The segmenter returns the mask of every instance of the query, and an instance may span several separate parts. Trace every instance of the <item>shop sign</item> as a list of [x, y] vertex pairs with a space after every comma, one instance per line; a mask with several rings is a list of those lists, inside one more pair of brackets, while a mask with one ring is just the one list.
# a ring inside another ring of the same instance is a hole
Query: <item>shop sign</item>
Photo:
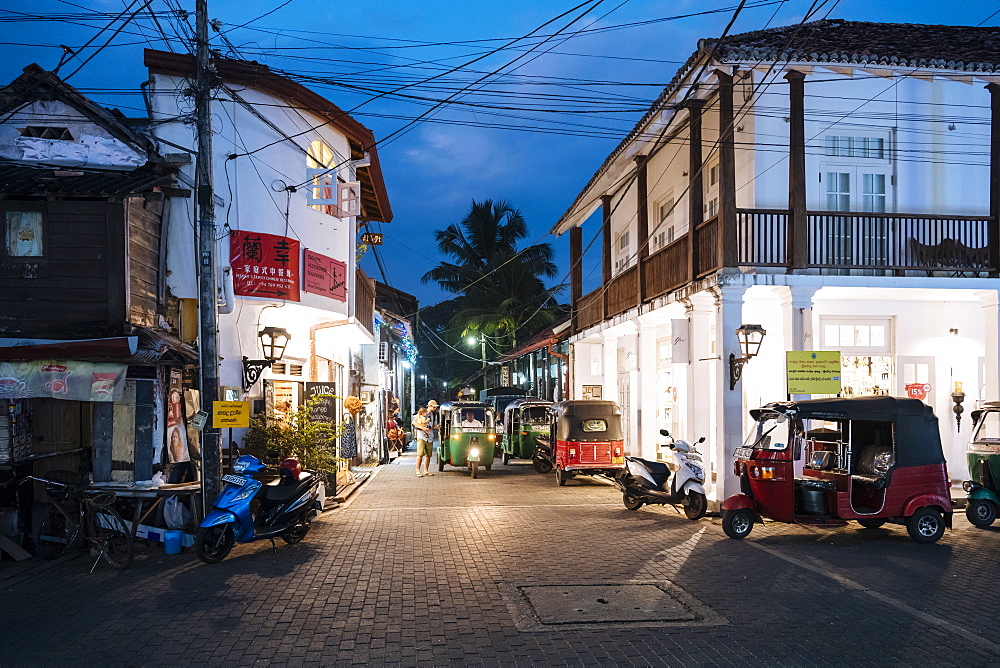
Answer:
[[505, 365], [500, 368], [500, 386], [506, 387], [511, 385], [511, 370], [509, 366]]
[[320, 422], [332, 424], [338, 422], [336, 412], [336, 388], [333, 382], [305, 382], [305, 396], [309, 402], [309, 419], [314, 422]]
[[304, 274], [303, 289], [307, 292], [317, 294], [341, 301], [346, 301], [347, 293], [346, 284], [347, 268], [345, 263], [307, 249], [305, 249], [303, 258], [304, 266]]
[[926, 383], [914, 383], [912, 384], [907, 384], [905, 387], [907, 397], [913, 399], [924, 400], [932, 388], [930, 384]]
[[788, 394], [839, 394], [841, 390], [841, 356], [840, 351], [786, 351], [787, 390]]
[[383, 245], [383, 233], [366, 232], [362, 234], [361, 239], [362, 243], [368, 245]]
[[112, 363], [97, 363], [74, 361], [31, 361], [27, 362], [0, 362], [0, 399], [49, 398], [76, 401], [99, 402], [112, 402], [121, 400], [128, 365]]
[[233, 274], [234, 290], [236, 295], [296, 301], [300, 300], [299, 280], [300, 258], [300, 241], [286, 237], [257, 232], [233, 231], [230, 237], [230, 262]]
[[212, 424], [213, 428], [245, 428], [249, 427], [250, 415], [250, 401], [213, 401], [213, 419]]

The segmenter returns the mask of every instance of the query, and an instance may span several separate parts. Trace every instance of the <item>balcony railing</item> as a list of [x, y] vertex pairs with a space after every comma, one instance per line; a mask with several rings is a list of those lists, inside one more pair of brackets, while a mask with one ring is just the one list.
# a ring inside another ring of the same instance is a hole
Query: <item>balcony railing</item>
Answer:
[[[798, 268], [834, 273], [858, 270], [899, 275], [910, 273], [929, 276], [984, 276], [995, 274], [1000, 268], [991, 265], [989, 249], [990, 217], [844, 212], [807, 212], [805, 231], [805, 265]], [[722, 265], [722, 221], [716, 216], [697, 225], [694, 230], [676, 240], [614, 277], [609, 284], [582, 297], [577, 303], [575, 323], [577, 332], [717, 271]], [[788, 210], [758, 209], [738, 209], [736, 213], [736, 265], [746, 267], [792, 269], [789, 255], [788, 232], [791, 216]]]

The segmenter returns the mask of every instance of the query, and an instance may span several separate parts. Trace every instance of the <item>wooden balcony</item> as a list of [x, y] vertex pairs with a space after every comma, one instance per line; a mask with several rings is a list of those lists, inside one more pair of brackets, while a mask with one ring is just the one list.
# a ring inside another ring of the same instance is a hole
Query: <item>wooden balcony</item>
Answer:
[[354, 297], [355, 301], [355, 316], [360, 324], [365, 327], [368, 331], [374, 335], [374, 310], [376, 293], [374, 280], [367, 277], [363, 271], [358, 269], [356, 274], [355, 293]]
[[[731, 255], [740, 267], [817, 270], [821, 273], [839, 274], [860, 270], [869, 274], [984, 277], [996, 274], [999, 269], [991, 259], [990, 240], [991, 218], [986, 216], [950, 216], [853, 212], [807, 212], [805, 230], [806, 266], [792, 267], [788, 231], [791, 215], [788, 210], [756, 209], [737, 209], [735, 224], [736, 253]], [[723, 239], [721, 218], [717, 216], [698, 224], [692, 233], [686, 234], [614, 277], [610, 283], [582, 297], [576, 304], [575, 329], [579, 331], [712, 274], [723, 266]]]

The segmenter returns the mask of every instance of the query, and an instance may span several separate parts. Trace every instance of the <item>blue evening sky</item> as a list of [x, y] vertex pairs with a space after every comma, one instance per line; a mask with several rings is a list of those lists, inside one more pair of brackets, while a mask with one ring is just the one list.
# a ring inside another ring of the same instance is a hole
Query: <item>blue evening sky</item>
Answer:
[[[523, 212], [531, 230], [526, 243], [553, 243], [561, 275], [568, 271], [568, 236], [553, 238], [546, 234], [596, 170], [693, 50], [699, 38], [718, 36], [732, 16], [737, 0], [608, 0], [591, 3], [536, 32], [543, 37], [525, 40], [419, 88], [408, 87], [399, 92], [439, 101], [503, 66], [503, 78], [488, 77], [454, 99], [485, 106], [447, 105], [378, 148], [396, 219], [381, 227], [386, 239], [381, 249], [385, 278], [370, 255], [362, 263], [369, 275], [418, 296], [424, 306], [449, 297], [434, 285], [421, 283], [420, 277], [440, 261], [432, 232], [462, 219], [473, 200], [504, 199]], [[552, 0], [388, 0], [342, 3], [209, 0], [209, 16], [219, 20], [237, 54], [286, 72], [319, 76], [333, 83], [309, 85], [343, 109], [350, 109], [372, 97], [372, 90], [393, 90], [448, 71], [526, 34], [579, 4]], [[0, 8], [0, 84], [14, 79], [29, 62], [53, 69], [62, 54], [61, 43], [78, 49], [109, 21], [93, 13], [119, 14], [133, 0], [5, 0]], [[137, 87], [146, 77], [142, 62], [142, 47], [163, 48], [146, 13], [139, 27], [129, 25], [69, 81], [100, 103], [121, 108], [128, 115], [144, 115]], [[1000, 1], [962, 0], [945, 3], [929, 0], [828, 0], [816, 18], [954, 25], [1000, 25]], [[400, 129], [434, 102], [381, 98], [361, 107], [353, 114], [381, 139]], [[749, 0], [733, 29], [734, 33], [796, 23], [813, 3], [805, 0]], [[194, 13], [194, 0], [152, 0], [150, 6], [169, 35], [184, 27], [168, 11], [176, 6]], [[586, 291], [597, 286], [599, 271], [598, 242], [585, 261]], [[109, 29], [81, 54], [85, 58], [112, 35]], [[73, 73], [81, 60], [68, 61], [59, 74]], [[593, 220], [584, 229], [585, 245], [597, 230]], [[670, 20], [659, 19], [714, 10], [726, 11]], [[213, 32], [213, 41], [224, 54], [229, 49]], [[586, 114], [565, 113], [571, 109], [592, 111]]]

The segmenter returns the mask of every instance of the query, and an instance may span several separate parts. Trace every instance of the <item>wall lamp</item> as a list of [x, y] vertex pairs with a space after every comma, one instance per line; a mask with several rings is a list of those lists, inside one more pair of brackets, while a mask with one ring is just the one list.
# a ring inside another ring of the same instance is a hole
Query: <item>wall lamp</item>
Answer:
[[260, 377], [264, 369], [268, 368], [276, 361], [282, 358], [287, 344], [291, 337], [286, 329], [268, 326], [259, 331], [258, 336], [260, 340], [265, 360], [251, 360], [245, 357], [243, 359], [243, 389], [246, 393]]
[[729, 359], [730, 381], [730, 390], [734, 390], [742, 375], [743, 366], [751, 359], [757, 355], [766, 332], [761, 325], [751, 325], [743, 324], [735, 331], [739, 341], [742, 357], [737, 358], [732, 352]]

